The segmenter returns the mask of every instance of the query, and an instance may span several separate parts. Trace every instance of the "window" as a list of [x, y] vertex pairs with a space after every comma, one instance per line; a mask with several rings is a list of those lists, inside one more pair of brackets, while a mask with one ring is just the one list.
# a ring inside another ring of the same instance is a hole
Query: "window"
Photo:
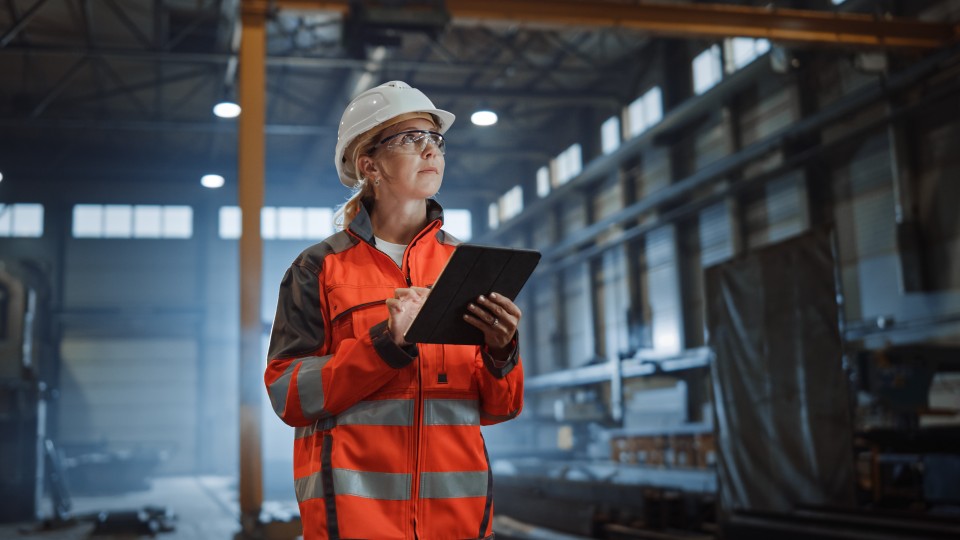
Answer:
[[491, 203], [488, 207], [488, 225], [491, 230], [497, 228], [503, 222], [505, 222], [519, 214], [523, 209], [523, 191], [522, 186], [518, 185], [509, 190], [498, 199], [498, 201]]
[[724, 41], [726, 65], [726, 71], [728, 74], [740, 69], [754, 61], [756, 58], [770, 50], [770, 42], [766, 39], [756, 39], [739, 37], [730, 39]]
[[550, 178], [550, 169], [546, 165], [538, 169], [536, 177], [537, 185], [537, 193], [539, 197], [546, 197], [550, 192], [551, 187]]
[[551, 162], [554, 170], [554, 185], [557, 186], [564, 184], [579, 174], [582, 169], [582, 159], [581, 146], [579, 143], [575, 143], [562, 152]]
[[609, 154], [616, 150], [620, 145], [620, 135], [621, 131], [619, 117], [613, 116], [604, 121], [601, 127], [601, 145], [603, 154]]
[[722, 73], [721, 52], [718, 45], [714, 45], [699, 54], [693, 61], [692, 65], [693, 69], [693, 75], [694, 91], [697, 95], [702, 94], [717, 84], [722, 79]]
[[497, 202], [492, 202], [488, 207], [488, 227], [491, 229], [496, 229], [499, 225], [500, 222], [499, 217], [499, 207]]
[[626, 114], [626, 122], [627, 136], [634, 137], [642, 133], [657, 123], [662, 119], [663, 112], [662, 105], [662, 92], [659, 86], [655, 86], [636, 99], [627, 107]]
[[[261, 211], [261, 235], [263, 239], [298, 240], [321, 240], [333, 234], [333, 212], [331, 208], [311, 207], [264, 207]], [[235, 206], [220, 207], [219, 216], [219, 238], [224, 239], [240, 239], [242, 228], [242, 213], [240, 208]]]
[[17, 203], [19, 204], [0, 204], [0, 237], [30, 237], [37, 238], [43, 236], [43, 223], [44, 207], [40, 204]]
[[80, 204], [73, 207], [73, 238], [148, 238], [187, 239], [192, 237], [192, 226], [193, 216], [191, 207], [175, 205], [94, 205]]
[[239, 239], [241, 232], [241, 224], [242, 218], [240, 208], [235, 206], [228, 206], [219, 208], [219, 237], [222, 239]]
[[517, 185], [506, 192], [499, 200], [500, 221], [504, 222], [518, 215], [523, 209], [523, 193], [522, 186]]
[[465, 209], [450, 209], [444, 211], [444, 229], [448, 231], [454, 236], [463, 241], [469, 241], [472, 237], [472, 216], [470, 211]]

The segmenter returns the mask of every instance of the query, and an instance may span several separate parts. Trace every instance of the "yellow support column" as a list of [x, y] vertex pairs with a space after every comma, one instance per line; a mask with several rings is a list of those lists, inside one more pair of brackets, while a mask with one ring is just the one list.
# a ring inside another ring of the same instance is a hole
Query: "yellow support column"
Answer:
[[240, 358], [239, 381], [240, 404], [239, 491], [242, 529], [237, 537], [244, 538], [263, 537], [260, 516], [263, 497], [262, 481], [261, 398], [264, 389], [262, 381], [263, 363], [261, 356], [261, 309], [262, 247], [260, 213], [264, 200], [265, 166], [265, 29], [268, 2], [264, 0], [243, 0], [241, 6], [242, 28], [239, 74], [239, 99], [242, 112], [239, 119], [238, 177], [239, 203], [242, 214], [242, 232], [239, 245], [240, 271]]

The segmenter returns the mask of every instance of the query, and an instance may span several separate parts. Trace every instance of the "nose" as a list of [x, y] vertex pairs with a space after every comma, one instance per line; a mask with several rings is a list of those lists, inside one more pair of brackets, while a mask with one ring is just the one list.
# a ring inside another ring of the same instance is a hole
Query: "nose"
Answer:
[[422, 153], [424, 157], [428, 157], [441, 153], [439, 146], [439, 142], [436, 138], [432, 137], [425, 137], [423, 140], [423, 148]]

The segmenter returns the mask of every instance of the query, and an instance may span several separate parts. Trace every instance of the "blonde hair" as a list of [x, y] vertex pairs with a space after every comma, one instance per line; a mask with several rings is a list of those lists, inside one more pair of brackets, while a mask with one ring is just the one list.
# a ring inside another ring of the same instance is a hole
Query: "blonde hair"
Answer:
[[440, 125], [439, 119], [432, 114], [420, 112], [413, 112], [399, 115], [358, 136], [344, 151], [344, 161], [343, 170], [355, 176], [358, 181], [347, 201], [336, 209], [334, 216], [334, 225], [339, 230], [346, 229], [358, 213], [363, 203], [374, 200], [375, 194], [372, 184], [362, 176], [357, 165], [359, 158], [365, 155], [369, 156], [373, 154], [373, 149], [380, 140], [380, 135], [387, 129], [401, 122], [416, 118], [423, 118], [432, 121], [436, 126]]
[[362, 134], [345, 149], [345, 164], [351, 164], [353, 168], [349, 169], [345, 166], [343, 170], [348, 170], [355, 175], [358, 181], [347, 201], [336, 209], [334, 216], [335, 227], [339, 230], [346, 229], [359, 212], [361, 206], [365, 201], [373, 199], [375, 195], [372, 184], [365, 179], [358, 171], [357, 162], [360, 156], [371, 154], [374, 147], [379, 140], [379, 135], [383, 130], [370, 130]]

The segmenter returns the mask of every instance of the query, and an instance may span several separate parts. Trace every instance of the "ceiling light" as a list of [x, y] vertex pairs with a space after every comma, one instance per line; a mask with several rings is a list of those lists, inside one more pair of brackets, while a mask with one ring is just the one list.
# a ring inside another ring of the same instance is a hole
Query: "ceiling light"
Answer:
[[3, 179], [3, 175], [1, 171], [0, 173], [0, 181], [4, 180]]
[[218, 103], [212, 108], [215, 115], [221, 118], [235, 118], [240, 115], [241, 109], [239, 105], [230, 101], [225, 101]]
[[208, 188], [213, 189], [219, 188], [223, 186], [225, 181], [223, 177], [219, 175], [213, 174], [206, 174], [201, 179], [201, 183], [204, 187]]
[[481, 126], [489, 126], [497, 123], [498, 118], [495, 112], [488, 110], [481, 110], [474, 112], [471, 116], [471, 122], [476, 125]]

